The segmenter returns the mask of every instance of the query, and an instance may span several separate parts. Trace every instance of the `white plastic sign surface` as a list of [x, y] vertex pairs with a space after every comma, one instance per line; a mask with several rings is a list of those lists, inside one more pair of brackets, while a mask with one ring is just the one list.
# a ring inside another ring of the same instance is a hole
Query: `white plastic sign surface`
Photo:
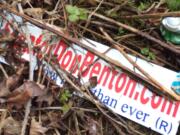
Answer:
[[[77, 45], [70, 47], [61, 40], [56, 42], [51, 45], [47, 44], [46, 38], [42, 34], [42, 30], [29, 23], [27, 27], [31, 35], [31, 39], [34, 46], [39, 46], [42, 51], [46, 51], [46, 53], [52, 53], [56, 57], [60, 67], [65, 70], [71, 73], [76, 77], [86, 69], [88, 69], [82, 75], [82, 83], [86, 82], [92, 77], [97, 76], [98, 84], [95, 88], [91, 89], [91, 92], [104, 104], [118, 114], [134, 121], [164, 135], [176, 135], [177, 130], [179, 125], [180, 117], [180, 113], [179, 102], [171, 102], [162, 97], [158, 96], [154, 93], [153, 93], [140, 83], [128, 77], [129, 76], [121, 71], [121, 70], [111, 67], [111, 65], [100, 59], [96, 61], [98, 57], [91, 53], [83, 49]], [[175, 78], [177, 73], [168, 69], [162, 67], [145, 61], [136, 57], [129, 55], [135, 62], [158, 81], [162, 85], [168, 89], [170, 89], [172, 83]], [[112, 49], [106, 53], [106, 57], [107, 56], [119, 62], [128, 68], [137, 73], [142, 74], [138, 70], [133, 67], [123, 56], [120, 52], [114, 49]], [[106, 46], [88, 39], [82, 39], [82, 43], [102, 53], [103, 53], [110, 48]], [[58, 85], [62, 86], [63, 82], [56, 73], [50, 66], [46, 65], [44, 68], [48, 76], [55, 81]], [[12, 29], [8, 23], [3, 23], [1, 28], [8, 32], [13, 33]], [[14, 16], [20, 23], [22, 19], [16, 16]], [[12, 19], [10, 15], [8, 19]], [[28, 53], [24, 52], [24, 56]], [[93, 65], [88, 68], [86, 68], [90, 65]]]

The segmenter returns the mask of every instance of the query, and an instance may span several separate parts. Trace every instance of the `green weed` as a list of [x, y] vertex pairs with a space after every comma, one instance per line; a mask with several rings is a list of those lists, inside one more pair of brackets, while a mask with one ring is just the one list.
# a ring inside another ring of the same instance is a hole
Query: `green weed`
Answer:
[[145, 55], [145, 57], [146, 55], [149, 60], [154, 60], [155, 58], [155, 54], [152, 52], [150, 52], [149, 48], [145, 47], [147, 48], [142, 48], [141, 50], [141, 54]]
[[82, 8], [78, 8], [77, 6], [67, 5], [65, 6], [67, 7], [65, 7], [68, 14], [68, 19], [72, 22], [76, 22], [80, 20], [86, 20], [88, 16], [87, 15], [87, 10]]

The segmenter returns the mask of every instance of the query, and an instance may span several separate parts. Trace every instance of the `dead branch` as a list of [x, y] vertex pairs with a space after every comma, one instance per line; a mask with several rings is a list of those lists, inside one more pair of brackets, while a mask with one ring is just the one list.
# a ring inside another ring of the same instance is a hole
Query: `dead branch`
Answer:
[[127, 16], [122, 16], [119, 18], [126, 19], [146, 19], [155, 18], [170, 17], [180, 17], [180, 12], [178, 11], [179, 12], [174, 12], [160, 13], [146, 14], [135, 15]]

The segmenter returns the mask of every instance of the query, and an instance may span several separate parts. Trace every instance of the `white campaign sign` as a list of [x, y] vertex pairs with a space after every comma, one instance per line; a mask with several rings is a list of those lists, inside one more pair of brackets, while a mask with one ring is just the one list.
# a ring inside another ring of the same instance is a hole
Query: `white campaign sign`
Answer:
[[[180, 115], [179, 102], [171, 102], [162, 97], [158, 96], [154, 93], [153, 93], [140, 83], [128, 77], [129, 76], [121, 71], [121, 70], [113, 68], [109, 64], [102, 60], [98, 60], [94, 63], [93, 63], [97, 58], [93, 53], [88, 52], [77, 45], [73, 45], [73, 49], [67, 45], [62, 41], [58, 41], [52, 45], [47, 46], [46, 38], [42, 34], [42, 29], [39, 28], [31, 24], [30, 23], [27, 27], [31, 35], [31, 39], [34, 45], [40, 47], [42, 51], [51, 52], [57, 59], [61, 68], [67, 71], [72, 73], [76, 78], [79, 73], [87, 69], [85, 73], [84, 71], [82, 75], [83, 82], [87, 82], [91, 77], [97, 76], [98, 80], [98, 85], [90, 91], [104, 104], [118, 114], [119, 114], [151, 129], [165, 135], [176, 135], [179, 124], [180, 119]], [[172, 83], [175, 78], [177, 73], [168, 69], [162, 67], [145, 61], [136, 57], [129, 55], [135, 62], [147, 72], [155, 78], [162, 85], [168, 89], [170, 89]], [[106, 53], [106, 57], [107, 56], [119, 62], [128, 68], [137, 73], [141, 74], [138, 70], [133, 67], [123, 56], [120, 52], [114, 49], [112, 49]], [[82, 39], [82, 43], [102, 53], [104, 53], [109, 47], [88, 39]], [[44, 68], [48, 76], [55, 81], [58, 85], [63, 86], [63, 81], [59, 77], [55, 71], [49, 66], [45, 64]], [[8, 23], [3, 23], [2, 29], [7, 30], [7, 32], [13, 33], [12, 29]], [[14, 16], [20, 23], [22, 19], [16, 16]], [[88, 69], [86, 68], [91, 64], [93, 65]], [[28, 53], [24, 52], [24, 56]], [[12, 19], [10, 16], [7, 18]]]

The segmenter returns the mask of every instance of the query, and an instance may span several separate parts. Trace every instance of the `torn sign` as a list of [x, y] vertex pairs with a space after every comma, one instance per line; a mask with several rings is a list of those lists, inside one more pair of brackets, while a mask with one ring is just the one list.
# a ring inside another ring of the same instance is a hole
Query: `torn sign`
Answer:
[[[70, 48], [63, 40], [58, 40], [51, 45], [47, 45], [47, 40], [43, 34], [43, 30], [29, 23], [27, 27], [31, 35], [31, 39], [34, 46], [39, 46], [43, 52], [50, 53], [56, 57], [60, 67], [70, 73], [76, 77], [86, 69], [89, 65], [93, 65], [85, 71], [82, 75], [82, 83], [86, 82], [92, 77], [96, 76], [98, 81], [97, 86], [90, 90], [102, 103], [115, 112], [120, 115], [130, 119], [153, 130], [162, 134], [168, 134], [175, 135], [177, 131], [179, 124], [180, 116], [177, 114], [180, 113], [179, 102], [171, 102], [164, 98], [159, 96], [152, 92], [139, 82], [136, 81], [130, 78], [128, 75], [117, 68], [112, 68], [110, 64], [101, 59], [97, 60], [98, 57], [90, 52], [75, 44]], [[130, 55], [129, 55], [133, 60], [149, 74], [155, 78], [158, 82], [169, 90], [171, 90], [171, 85], [175, 78], [177, 73], [173, 71], [154, 64], [148, 62]], [[126, 67], [135, 72], [143, 76], [137, 69], [135, 71], [132, 64], [117, 50], [111, 48], [106, 54], [106, 56], [122, 64]], [[108, 51], [109, 47], [91, 40], [84, 38], [81, 39], [81, 43], [101, 53]], [[48, 76], [50, 76], [58, 85], [62, 86], [63, 82], [54, 70], [47, 64], [45, 64], [45, 70]], [[12, 34], [13, 30], [9, 23], [4, 22], [1, 28]], [[12, 15], [6, 16], [10, 20], [14, 19], [21, 23], [21, 18], [17, 16]], [[24, 51], [24, 53], [22, 57], [27, 58], [28, 54], [28, 51]], [[40, 58], [42, 56], [36, 55]], [[167, 77], [163, 77], [166, 75]]]

